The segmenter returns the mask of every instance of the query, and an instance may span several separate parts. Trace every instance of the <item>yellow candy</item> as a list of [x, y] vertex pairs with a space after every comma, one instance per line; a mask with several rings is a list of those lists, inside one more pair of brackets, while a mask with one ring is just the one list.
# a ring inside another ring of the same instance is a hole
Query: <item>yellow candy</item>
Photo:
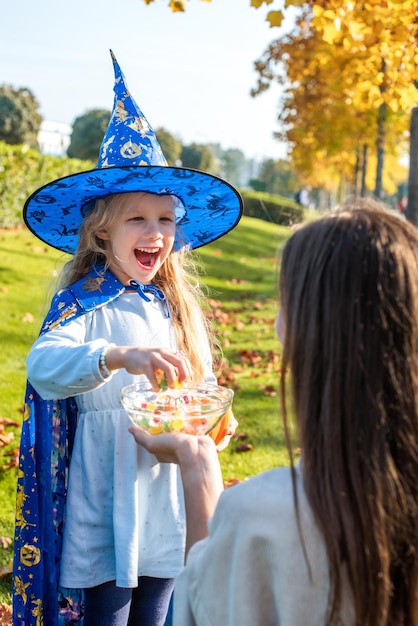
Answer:
[[154, 435], [162, 433], [164, 429], [162, 424], [158, 424], [160, 425], [150, 427], [149, 432]]
[[172, 430], [180, 430], [183, 428], [184, 424], [184, 420], [177, 418], [178, 419], [174, 419], [171, 423], [171, 426]]

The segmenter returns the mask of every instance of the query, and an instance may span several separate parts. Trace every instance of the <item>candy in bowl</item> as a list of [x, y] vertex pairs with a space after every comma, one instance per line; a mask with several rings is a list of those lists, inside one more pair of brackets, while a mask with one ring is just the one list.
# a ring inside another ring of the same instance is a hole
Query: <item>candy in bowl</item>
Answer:
[[121, 403], [133, 423], [146, 429], [152, 434], [158, 434], [164, 432], [177, 431], [197, 435], [210, 433], [230, 408], [234, 393], [231, 389], [213, 384], [201, 383], [186, 385], [173, 389], [167, 389], [154, 392], [149, 382], [135, 383], [124, 387], [121, 391]]

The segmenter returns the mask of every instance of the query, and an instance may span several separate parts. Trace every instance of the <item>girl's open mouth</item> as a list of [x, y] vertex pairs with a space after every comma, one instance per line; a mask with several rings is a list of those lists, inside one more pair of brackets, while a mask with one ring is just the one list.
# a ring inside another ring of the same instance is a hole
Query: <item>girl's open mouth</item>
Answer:
[[138, 262], [141, 265], [145, 268], [150, 269], [154, 266], [156, 262], [160, 252], [160, 248], [150, 249], [140, 248], [142, 249], [135, 249], [135, 255]]

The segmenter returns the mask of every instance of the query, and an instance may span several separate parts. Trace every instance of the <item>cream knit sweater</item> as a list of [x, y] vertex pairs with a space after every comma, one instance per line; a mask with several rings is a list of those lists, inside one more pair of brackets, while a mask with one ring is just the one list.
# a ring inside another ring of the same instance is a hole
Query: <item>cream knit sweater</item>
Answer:
[[[189, 554], [186, 565], [177, 579], [174, 597], [174, 626], [324, 626], [329, 588], [329, 576], [325, 547], [308, 505], [298, 469], [298, 487], [301, 523], [312, 576], [310, 577], [298, 532], [294, 504], [290, 468], [279, 468], [262, 474], [228, 489], [223, 493], [209, 527], [209, 537], [193, 546]], [[354, 624], [353, 610], [349, 586], [345, 583], [343, 605], [338, 625], [349, 626]]]

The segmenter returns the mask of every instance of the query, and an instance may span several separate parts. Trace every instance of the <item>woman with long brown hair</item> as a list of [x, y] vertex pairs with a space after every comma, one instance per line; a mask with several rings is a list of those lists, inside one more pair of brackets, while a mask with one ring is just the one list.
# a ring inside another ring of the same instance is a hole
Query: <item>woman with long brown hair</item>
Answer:
[[[266, 626], [271, 625], [418, 626], [417, 575], [418, 507], [418, 229], [377, 204], [369, 202], [349, 207], [298, 229], [287, 242], [281, 260], [280, 285], [281, 308], [276, 327], [283, 346], [283, 372], [289, 369], [291, 378], [281, 374], [281, 396], [291, 462], [290, 468], [276, 468], [226, 491], [217, 502], [223, 486], [213, 441], [178, 435], [153, 437], [136, 428], [130, 428], [137, 441], [165, 461], [172, 460], [180, 464], [186, 501], [189, 546], [198, 540], [189, 553], [185, 567], [177, 581], [174, 599], [174, 625]], [[286, 401], [286, 385], [290, 384], [301, 456], [300, 462], [294, 466]]]

